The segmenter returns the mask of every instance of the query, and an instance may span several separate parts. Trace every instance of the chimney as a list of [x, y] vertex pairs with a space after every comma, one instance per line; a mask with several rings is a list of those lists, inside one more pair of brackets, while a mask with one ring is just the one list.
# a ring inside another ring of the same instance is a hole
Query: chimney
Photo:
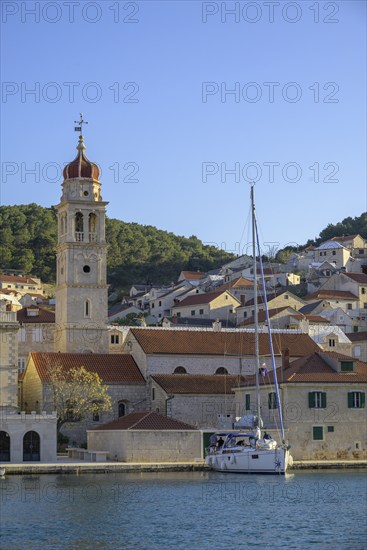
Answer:
[[287, 348], [283, 350], [282, 351], [282, 370], [287, 369], [289, 366], [290, 365], [289, 360], [289, 349]]

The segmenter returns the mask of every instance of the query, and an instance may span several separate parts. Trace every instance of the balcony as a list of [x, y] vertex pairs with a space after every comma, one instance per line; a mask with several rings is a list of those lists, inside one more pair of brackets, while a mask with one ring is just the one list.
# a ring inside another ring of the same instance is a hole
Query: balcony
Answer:
[[95, 232], [89, 232], [89, 242], [97, 242], [97, 233]]
[[75, 232], [75, 241], [80, 242], [84, 241], [84, 232]]

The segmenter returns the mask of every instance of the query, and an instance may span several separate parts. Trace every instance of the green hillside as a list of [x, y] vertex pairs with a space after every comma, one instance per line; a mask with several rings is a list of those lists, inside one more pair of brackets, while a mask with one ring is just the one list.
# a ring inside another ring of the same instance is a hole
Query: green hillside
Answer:
[[[128, 289], [132, 283], [169, 283], [176, 280], [181, 270], [195, 270], [205, 271], [216, 268], [233, 259], [233, 255], [204, 244], [194, 236], [186, 238], [156, 228], [107, 218], [106, 223], [106, 238], [109, 245], [108, 252], [108, 281], [113, 288]], [[55, 208], [45, 208], [33, 203], [29, 205], [7, 206], [0, 206], [0, 269], [38, 276], [45, 282], [55, 282], [55, 250], [57, 239], [57, 223]]]

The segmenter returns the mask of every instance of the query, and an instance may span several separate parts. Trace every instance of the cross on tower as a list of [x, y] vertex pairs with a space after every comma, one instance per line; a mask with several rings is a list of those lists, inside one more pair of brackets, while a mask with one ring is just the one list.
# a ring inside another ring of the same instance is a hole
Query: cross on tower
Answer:
[[82, 135], [82, 125], [84, 124], [88, 124], [88, 122], [84, 120], [83, 119], [83, 113], [80, 113], [80, 120], [78, 121], [74, 121], [75, 124], [77, 124], [79, 125], [75, 127], [74, 130], [80, 132], [80, 135]]

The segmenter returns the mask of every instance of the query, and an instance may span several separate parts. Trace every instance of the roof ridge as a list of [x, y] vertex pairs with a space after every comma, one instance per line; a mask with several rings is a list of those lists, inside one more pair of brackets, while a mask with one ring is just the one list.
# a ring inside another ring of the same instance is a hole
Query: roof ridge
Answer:
[[152, 411], [148, 411], [143, 417], [138, 420], [133, 424], [127, 428], [128, 430], [132, 429], [144, 420], [151, 414], [154, 412]]

